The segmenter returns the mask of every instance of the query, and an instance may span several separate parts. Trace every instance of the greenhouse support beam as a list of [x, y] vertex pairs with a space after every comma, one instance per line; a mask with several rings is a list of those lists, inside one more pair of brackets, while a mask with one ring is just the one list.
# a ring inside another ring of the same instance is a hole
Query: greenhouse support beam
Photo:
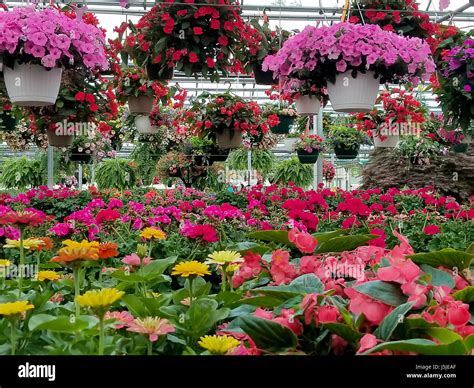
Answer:
[[82, 190], [83, 174], [83, 167], [82, 163], [79, 163], [78, 166], [78, 189], [81, 190]]
[[473, 6], [474, 6], [474, 0], [469, 0], [469, 3], [464, 5], [453, 11], [449, 12], [449, 14], [444, 16], [437, 20], [438, 23], [452, 19], [455, 15], [462, 13], [466, 10]]
[[48, 145], [47, 158], [47, 164], [48, 184], [48, 188], [52, 189], [54, 185], [54, 148], [50, 145]]

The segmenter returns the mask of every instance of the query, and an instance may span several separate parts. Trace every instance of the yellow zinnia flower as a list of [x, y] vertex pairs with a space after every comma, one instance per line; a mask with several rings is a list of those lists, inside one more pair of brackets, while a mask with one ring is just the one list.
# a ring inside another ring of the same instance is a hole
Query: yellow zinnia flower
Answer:
[[61, 276], [57, 272], [53, 271], [39, 271], [37, 275], [37, 280], [40, 281], [47, 281], [45, 280], [54, 281], [59, 280]]
[[[28, 250], [32, 249], [36, 249], [41, 246], [45, 245], [45, 243], [43, 240], [35, 238], [28, 238], [23, 241], [23, 245], [24, 249]], [[20, 240], [16, 240], [6, 239], [6, 243], [8, 243], [4, 245], [4, 248], [15, 248], [19, 249], [20, 247]]]
[[238, 252], [232, 251], [216, 251], [209, 255], [207, 260], [205, 262], [206, 264], [227, 265], [227, 264], [243, 262], [244, 261], [240, 254]]
[[210, 275], [209, 267], [205, 264], [194, 260], [192, 261], [188, 261], [182, 262], [178, 264], [173, 267], [171, 275], [178, 275], [182, 277], [199, 276]]
[[26, 311], [34, 308], [34, 305], [31, 304], [27, 301], [18, 301], [14, 302], [4, 303], [0, 304], [0, 315], [3, 315], [8, 316], [22, 313]]
[[8, 267], [12, 265], [12, 262], [9, 260], [4, 259], [0, 259], [0, 267]]
[[201, 337], [198, 343], [201, 347], [207, 350], [213, 354], [225, 354], [230, 350], [238, 346], [240, 343], [238, 340], [232, 337], [224, 335], [222, 336], [213, 335], [213, 336], [206, 335], [206, 336]]
[[166, 238], [166, 234], [161, 230], [153, 228], [147, 227], [140, 233], [140, 237], [141, 237], [148, 240], [154, 238], [154, 239], [163, 240]]
[[232, 273], [239, 269], [240, 268], [240, 264], [231, 264], [226, 267], [226, 272], [228, 273]]
[[122, 298], [125, 293], [114, 288], [104, 288], [106, 289], [88, 291], [82, 295], [76, 297], [76, 301], [80, 306], [85, 307], [89, 307], [93, 309], [102, 309], [108, 307], [117, 301]]

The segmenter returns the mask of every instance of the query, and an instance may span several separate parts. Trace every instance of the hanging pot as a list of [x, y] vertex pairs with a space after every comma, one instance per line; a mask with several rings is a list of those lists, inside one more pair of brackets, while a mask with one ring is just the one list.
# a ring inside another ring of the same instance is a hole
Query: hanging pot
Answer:
[[70, 160], [86, 164], [91, 162], [92, 161], [92, 157], [93, 155], [91, 153], [79, 152], [76, 150], [72, 150], [70, 157]]
[[215, 132], [217, 145], [222, 149], [233, 149], [237, 148], [241, 145], [242, 139], [242, 132], [238, 131], [228, 128], [223, 128], [220, 130]]
[[159, 127], [151, 125], [150, 119], [148, 115], [137, 115], [135, 118], [135, 124], [137, 129], [139, 133], [144, 134], [155, 134], [159, 132]]
[[224, 162], [227, 160], [229, 153], [229, 149], [224, 149], [214, 148], [208, 156], [209, 164], [211, 165], [215, 162]]
[[321, 108], [321, 103], [320, 99], [314, 96], [302, 95], [296, 99], [296, 103], [297, 111], [300, 115], [304, 116], [313, 115], [317, 115]]
[[269, 70], [265, 71], [262, 70], [262, 62], [253, 62], [252, 64], [253, 74], [254, 72], [255, 83], [259, 85], [278, 85], [279, 83], [278, 79], [274, 79], [273, 76], [274, 75], [273, 71]]
[[372, 110], [377, 97], [380, 83], [379, 78], [374, 78], [374, 72], [370, 71], [366, 73], [357, 73], [357, 77], [353, 78], [350, 71], [337, 75], [334, 84], [330, 82], [327, 83], [327, 88], [332, 107], [335, 111], [348, 113], [353, 112], [368, 112]]
[[149, 113], [152, 111], [153, 107], [153, 98], [148, 96], [142, 96], [134, 97], [136, 96], [132, 96], [128, 97], [128, 104], [130, 113]]
[[54, 147], [60, 147], [62, 148], [71, 146], [73, 141], [73, 135], [61, 134], [57, 134], [56, 131], [52, 130], [48, 130], [47, 132], [48, 144]]
[[5, 112], [3, 112], [0, 116], [0, 130], [7, 131], [13, 131], [15, 128], [17, 123], [17, 119], [13, 116], [12, 115]]
[[279, 124], [277, 126], [273, 127], [270, 128], [272, 133], [277, 134], [288, 134], [294, 122], [294, 118], [289, 116], [283, 115], [278, 115], [279, 120]]
[[167, 81], [172, 79], [174, 75], [174, 68], [172, 67], [164, 67], [160, 64], [147, 64], [146, 67], [146, 71], [148, 79], [153, 81], [156, 80]]
[[386, 135], [388, 136], [384, 136], [385, 140], [381, 140], [379, 136], [373, 136], [373, 139], [375, 147], [388, 148], [392, 148], [396, 147], [399, 141], [399, 135]]
[[351, 160], [356, 159], [359, 152], [359, 146], [356, 148], [348, 148], [341, 146], [336, 146], [338, 147], [334, 147], [334, 154], [335, 152], [337, 158], [343, 160]]
[[30, 64], [20, 64], [16, 61], [13, 69], [5, 65], [3, 70], [5, 83], [9, 97], [11, 102], [20, 106], [31, 106], [29, 107], [54, 105], [58, 96], [61, 82], [62, 68], [53, 68], [49, 70], [40, 65]]
[[319, 154], [319, 152], [314, 150], [310, 153], [305, 150], [298, 149], [297, 151], [297, 155], [300, 162], [300, 163], [305, 164], [315, 164], [317, 161]]

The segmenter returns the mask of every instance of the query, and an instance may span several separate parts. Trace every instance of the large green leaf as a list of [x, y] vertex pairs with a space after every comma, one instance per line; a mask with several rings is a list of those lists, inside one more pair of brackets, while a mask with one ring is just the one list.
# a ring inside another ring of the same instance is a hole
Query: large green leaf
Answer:
[[461, 271], [469, 267], [474, 255], [470, 253], [456, 250], [451, 248], [447, 248], [439, 251], [430, 252], [426, 253], [420, 253], [408, 256], [411, 259], [416, 263], [421, 264], [426, 264], [430, 265], [434, 267], [442, 266], [448, 269]]
[[242, 254], [243, 255], [247, 253], [247, 252], [251, 252], [256, 253], [261, 255], [269, 251], [271, 248], [265, 245], [259, 244], [252, 242], [246, 241], [244, 242], [240, 242], [227, 247], [228, 250], [236, 251]]
[[457, 340], [463, 340], [463, 337], [458, 334], [455, 332], [446, 328], [440, 327], [436, 327], [432, 328], [425, 329], [425, 333], [431, 337], [432, 337], [444, 344], [448, 344], [453, 342]]
[[133, 315], [137, 317], [145, 317], [149, 315], [148, 310], [145, 304], [143, 304], [142, 300], [143, 299], [139, 297], [131, 294], [127, 294], [120, 300], [125, 304], [132, 314]]
[[281, 325], [278, 323], [253, 316], [247, 316], [238, 318], [238, 324], [243, 331], [251, 337], [259, 349], [265, 350], [269, 352], [281, 352], [290, 350], [295, 348], [297, 343], [297, 338], [293, 332], [286, 327]]
[[249, 233], [248, 237], [261, 241], [272, 242], [280, 243], [292, 248], [297, 248], [294, 244], [289, 241], [288, 236], [288, 231], [280, 230], [267, 230], [263, 231], [257, 231]]
[[474, 302], [474, 286], [470, 286], [458, 291], [453, 294], [454, 299], [459, 300], [460, 300], [466, 303], [470, 303]]
[[188, 309], [183, 323], [180, 322], [181, 329], [187, 334], [196, 339], [205, 334], [218, 322], [226, 318], [230, 312], [230, 308], [224, 308], [218, 309], [218, 302], [208, 298], [200, 298], [192, 302], [192, 306]]
[[273, 308], [280, 305], [287, 298], [281, 298], [269, 295], [265, 295], [267, 296], [258, 296], [254, 297], [244, 298], [237, 302], [236, 303], [237, 306], [242, 305], [249, 305], [261, 307]]
[[396, 328], [398, 324], [402, 322], [406, 313], [412, 308], [414, 302], [410, 302], [401, 305], [394, 309], [391, 313], [386, 316], [374, 333], [376, 337], [384, 341], [388, 341]]
[[312, 236], [314, 237], [318, 240], [318, 244], [321, 244], [331, 239], [348, 233], [348, 230], [340, 229], [337, 230], [328, 232], [313, 233]]
[[152, 261], [147, 265], [137, 272], [147, 278], [150, 278], [150, 275], [154, 275], [151, 277], [155, 277], [155, 275], [160, 275], [170, 266], [175, 263], [178, 257], [177, 256], [174, 256], [163, 259], [156, 259]]
[[275, 298], [282, 299], [289, 299], [299, 295], [303, 295], [313, 293], [320, 293], [324, 291], [324, 286], [320, 279], [316, 275], [312, 274], [304, 274], [293, 280], [290, 284], [286, 285], [274, 286], [268, 286], [257, 288], [249, 291], [255, 293], [259, 293], [271, 296]]
[[466, 250], [467, 253], [474, 254], [474, 242], [472, 243], [471, 243], [469, 247]]
[[430, 340], [417, 338], [418, 339], [412, 339], [382, 343], [361, 354], [366, 355], [375, 352], [379, 352], [383, 350], [406, 351], [414, 352], [423, 355], [464, 355], [470, 353], [463, 341], [457, 340], [448, 344], [439, 344]]
[[47, 330], [58, 332], [75, 332], [83, 330], [87, 328], [89, 324], [86, 320], [79, 318], [64, 316], [59, 317], [46, 314], [39, 314], [31, 317], [28, 324], [28, 328], [30, 331]]
[[434, 286], [438, 286], [445, 285], [450, 288], [454, 288], [455, 284], [453, 277], [448, 273], [444, 271], [436, 269], [431, 266], [426, 264], [422, 264], [421, 267], [424, 272], [430, 275], [431, 279], [430, 283]]
[[316, 249], [316, 253], [340, 252], [349, 251], [356, 249], [357, 247], [366, 245], [368, 241], [378, 237], [377, 235], [369, 234], [362, 235], [358, 235], [342, 236], [332, 238], [319, 244]]
[[388, 305], [394, 306], [398, 306], [406, 302], [406, 296], [402, 292], [398, 284], [391, 283], [377, 280], [364, 283], [354, 287], [354, 289], [374, 299], [382, 302]]
[[343, 338], [347, 341], [353, 344], [357, 344], [360, 339], [363, 335], [363, 334], [357, 331], [353, 328], [345, 324], [339, 323], [327, 323], [322, 326], [327, 329], [331, 332], [338, 335]]

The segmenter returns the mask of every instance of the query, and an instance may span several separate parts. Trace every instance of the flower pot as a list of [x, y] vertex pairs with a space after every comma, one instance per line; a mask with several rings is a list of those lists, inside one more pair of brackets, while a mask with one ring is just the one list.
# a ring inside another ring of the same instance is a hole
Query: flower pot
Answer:
[[150, 121], [150, 119], [148, 115], [137, 115], [135, 118], [135, 124], [137, 129], [139, 133], [144, 134], [155, 134], [159, 132], [159, 127], [153, 126]]
[[17, 119], [13, 116], [5, 112], [1, 114], [0, 115], [0, 130], [7, 131], [13, 131], [15, 128], [17, 123]]
[[265, 71], [262, 70], [262, 62], [253, 62], [252, 64], [253, 74], [254, 72], [255, 83], [259, 85], [277, 85], [279, 82], [277, 78], [276, 81], [273, 77], [273, 71], [269, 70]]
[[229, 153], [229, 149], [224, 149], [226, 150], [215, 148], [217, 149], [212, 150], [210, 154], [209, 156], [208, 154], [209, 164], [211, 165], [215, 162], [224, 162], [227, 160]]
[[305, 164], [312, 164], [316, 163], [319, 155], [319, 152], [314, 150], [310, 153], [305, 150], [298, 149], [297, 151], [297, 155], [300, 162], [300, 163]]
[[174, 68], [172, 67], [164, 67], [163, 68], [161, 64], [147, 64], [146, 66], [146, 70], [147, 76], [149, 80], [156, 80], [167, 81], [172, 79], [174, 74]]
[[287, 116], [283, 115], [278, 115], [279, 121], [280, 121], [278, 125], [270, 128], [272, 133], [279, 134], [288, 134], [290, 130], [290, 129], [294, 122], [294, 118], [292, 117]]
[[358, 73], [357, 78], [353, 78], [350, 71], [337, 75], [334, 83], [328, 82], [327, 86], [329, 98], [331, 102], [332, 107], [335, 111], [348, 113], [353, 112], [368, 112], [372, 110], [377, 97], [380, 83], [379, 78], [374, 78], [374, 72], [369, 71], [366, 73]]
[[70, 156], [70, 160], [86, 164], [91, 162], [92, 161], [92, 157], [93, 155], [91, 153], [79, 152], [77, 150], [73, 150]]
[[73, 139], [73, 135], [66, 135], [58, 134], [57, 135], [55, 131], [48, 130], [47, 133], [48, 141], [49, 145], [53, 146], [54, 147], [68, 147], [72, 145]]
[[469, 147], [469, 144], [467, 143], [460, 143], [452, 146], [452, 151], [456, 153], [466, 153]]
[[237, 148], [241, 145], [242, 139], [242, 132], [238, 131], [228, 128], [224, 128], [216, 132], [216, 138], [217, 144], [220, 148], [225, 150], [228, 149], [233, 149]]
[[27, 64], [19, 64], [15, 61], [14, 69], [5, 66], [3, 70], [5, 83], [10, 101], [20, 106], [43, 106], [54, 105], [58, 96], [61, 82], [62, 68], [55, 68], [48, 70], [41, 65]]
[[351, 160], [356, 159], [359, 151], [359, 147], [351, 149], [339, 146], [338, 147], [334, 147], [334, 152], [337, 158], [343, 160]]
[[136, 97], [131, 95], [128, 99], [128, 104], [130, 113], [149, 113], [152, 111], [153, 107], [153, 98], [148, 96], [142, 96]]
[[399, 141], [399, 135], [386, 135], [388, 136], [384, 136], [385, 140], [381, 140], [379, 136], [373, 136], [373, 139], [375, 147], [388, 148], [392, 148], [396, 147]]
[[316, 115], [319, 113], [321, 106], [321, 102], [319, 98], [312, 96], [304, 95], [299, 97], [296, 101], [297, 112], [301, 115], [305, 116], [312, 115]]

